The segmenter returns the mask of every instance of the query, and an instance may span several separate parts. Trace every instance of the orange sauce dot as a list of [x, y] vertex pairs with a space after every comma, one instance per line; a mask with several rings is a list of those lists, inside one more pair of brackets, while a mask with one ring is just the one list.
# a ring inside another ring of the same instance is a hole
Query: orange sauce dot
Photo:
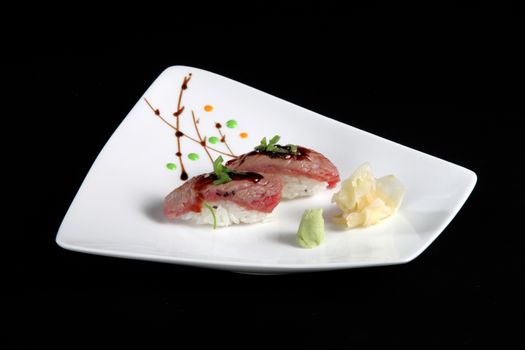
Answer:
[[241, 132], [239, 135], [240, 137], [244, 139], [248, 137], [248, 134], [245, 132]]
[[211, 112], [213, 110], [213, 106], [209, 105], [205, 105], [204, 108], [205, 111], [207, 112]]

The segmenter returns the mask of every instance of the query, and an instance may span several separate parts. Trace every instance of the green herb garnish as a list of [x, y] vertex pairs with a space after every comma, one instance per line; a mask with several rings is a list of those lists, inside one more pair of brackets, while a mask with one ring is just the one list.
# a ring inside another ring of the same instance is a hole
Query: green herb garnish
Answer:
[[298, 153], [298, 149], [297, 145], [294, 145], [290, 144], [285, 147], [289, 147], [290, 151], [292, 154], [296, 154]]
[[232, 179], [230, 175], [238, 175], [243, 176], [247, 174], [248, 173], [242, 172], [238, 172], [230, 169], [223, 165], [222, 164], [223, 160], [222, 156], [220, 156], [213, 162], [214, 174], [216, 178], [213, 182], [214, 185], [219, 185], [232, 181]]
[[266, 137], [262, 138], [260, 145], [256, 146], [255, 149], [256, 151], [265, 152], [269, 152], [283, 154], [298, 155], [298, 149], [297, 145], [290, 144], [283, 146], [276, 144], [280, 139], [280, 135], [275, 135], [268, 143]]
[[277, 144], [277, 143], [280, 139], [280, 137], [279, 135], [275, 135], [270, 141], [271, 142], [267, 143], [266, 137], [263, 137], [259, 146], [255, 147], [256, 150], [261, 151], [266, 151], [270, 152], [274, 150], [276, 148]]
[[223, 161], [223, 160], [222, 156], [219, 156], [213, 163], [214, 172], [217, 179], [213, 181], [213, 185], [218, 185], [226, 183], [230, 181], [231, 181], [231, 176], [230, 178], [229, 173], [232, 173], [232, 170], [228, 169], [226, 166], [222, 165]]
[[213, 219], [213, 229], [216, 229], [217, 225], [216, 224], [216, 217], [215, 212], [213, 208], [213, 207], [208, 204], [204, 202], [203, 205], [204, 206], [209, 209], [212, 215]]

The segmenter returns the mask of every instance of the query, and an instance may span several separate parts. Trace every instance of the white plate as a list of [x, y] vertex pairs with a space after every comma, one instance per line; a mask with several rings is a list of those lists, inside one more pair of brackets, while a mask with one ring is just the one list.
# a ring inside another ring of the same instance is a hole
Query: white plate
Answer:
[[[337, 211], [330, 201], [333, 190], [311, 198], [282, 202], [274, 211], [273, 219], [266, 224], [240, 225], [214, 230], [210, 227], [168, 222], [162, 216], [162, 202], [165, 195], [182, 183], [179, 170], [168, 170], [165, 165], [170, 162], [178, 165], [176, 140], [173, 130], [161, 121], [141, 98], [109, 140], [94, 163], [63, 220], [55, 241], [63, 248], [88, 253], [254, 273], [278, 273], [335, 269], [404, 263], [414, 259], [439, 235], [461, 208], [476, 183], [476, 174], [462, 167], [406, 147], [328, 118], [219, 75], [190, 67], [174, 66], [165, 70], [143, 95], [164, 117], [174, 123], [178, 97], [183, 78], [191, 72], [192, 77], [181, 99], [185, 109], [180, 118], [181, 130], [197, 139], [191, 115], [192, 108], [200, 119], [199, 128], [202, 136], [218, 136], [215, 122], [221, 122], [230, 148], [238, 154], [250, 151], [263, 136], [281, 135], [281, 142], [305, 145], [325, 154], [338, 168], [344, 180], [362, 163], [369, 161], [376, 177], [392, 173], [406, 185], [407, 191], [404, 202], [398, 214], [373, 227], [344, 231], [331, 224], [329, 218]], [[303, 209], [324, 207], [327, 224], [325, 244], [313, 249], [300, 249], [295, 242], [295, 235]], [[201, 146], [186, 138], [181, 138], [184, 163], [190, 176], [210, 171], [211, 165]], [[193, 162], [187, 158], [189, 152], [197, 153], [201, 159]], [[225, 127], [228, 120], [237, 120], [237, 128]], [[226, 151], [225, 145], [220, 142], [212, 147]], [[212, 105], [213, 111], [205, 111], [205, 105]], [[248, 138], [240, 138], [240, 132], [247, 132]]]

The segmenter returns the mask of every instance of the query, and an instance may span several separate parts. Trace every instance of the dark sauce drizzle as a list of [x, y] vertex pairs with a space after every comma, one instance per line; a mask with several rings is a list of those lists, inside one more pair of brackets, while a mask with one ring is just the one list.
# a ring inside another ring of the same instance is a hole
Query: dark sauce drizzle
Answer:
[[[198, 176], [193, 186], [193, 190], [197, 193], [197, 200], [193, 204], [190, 211], [200, 212], [202, 208], [202, 203], [205, 201], [202, 195], [202, 191], [212, 184], [217, 178], [214, 173], [211, 173]], [[244, 173], [233, 173], [229, 174], [233, 182], [234, 181], [250, 181], [253, 183], [257, 183], [265, 177], [259, 173], [251, 172], [246, 172]], [[235, 191], [233, 190], [229, 192], [225, 191], [218, 191], [217, 189], [216, 194], [217, 196], [221, 196], [225, 198], [231, 196], [235, 196]]]
[[180, 131], [180, 116], [184, 110], [184, 106], [181, 106], [181, 104], [183, 93], [188, 87], [188, 83], [193, 75], [190, 73], [187, 75], [189, 76], [185, 76], [182, 83], [178, 98], [177, 111], [172, 114], [176, 117], [176, 130], [175, 134], [177, 141], [177, 150], [178, 150], [176, 154], [179, 160], [181, 168], [181, 172], [180, 179], [185, 181], [190, 177], [186, 171], [182, 158], [181, 147], [181, 143], [180, 138], [185, 135]]
[[192, 115], [195, 128], [198, 136], [198, 140], [190, 136], [183, 133], [180, 129], [180, 118], [186, 106], [181, 105], [183, 94], [184, 91], [188, 89], [188, 83], [192, 77], [192, 73], [189, 74], [183, 78], [177, 104], [177, 111], [172, 114], [176, 119], [176, 124], [174, 125], [162, 117], [160, 110], [158, 108], [154, 108], [145, 97], [144, 100], [153, 113], [158, 117], [166, 124], [174, 130], [177, 142], [177, 151], [175, 154], [179, 161], [181, 171], [180, 178], [181, 180], [186, 181], [189, 177], [184, 165], [183, 158], [183, 154], [181, 150], [181, 138], [185, 137], [199, 144], [203, 147], [211, 162], [213, 165], [213, 159], [208, 149], [212, 150], [218, 153], [235, 158], [237, 158], [227, 143], [225, 137], [219, 129], [223, 127], [220, 123], [216, 123], [216, 127], [221, 135], [221, 142], [225, 143], [230, 153], [225, 152], [207, 145], [206, 137], [202, 138], [197, 125], [200, 119], [196, 119], [194, 111], [192, 109]]
[[[245, 162], [246, 158], [258, 154], [265, 155], [271, 158], [278, 158], [288, 160], [288, 159], [301, 160], [309, 160], [310, 150], [301, 146], [297, 146], [297, 153], [295, 154], [285, 153], [281, 153], [255, 150], [245, 154], [238, 158], [239, 163], [237, 164], [240, 166]], [[232, 163], [237, 161], [236, 159], [232, 159], [225, 164], [228, 165]], [[286, 147], [278, 145], [280, 147]]]

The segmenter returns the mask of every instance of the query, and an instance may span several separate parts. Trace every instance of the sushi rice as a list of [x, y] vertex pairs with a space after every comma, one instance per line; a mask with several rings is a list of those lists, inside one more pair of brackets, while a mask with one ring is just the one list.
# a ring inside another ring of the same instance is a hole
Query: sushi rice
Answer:
[[[244, 223], [249, 224], [260, 222], [265, 220], [270, 214], [270, 213], [261, 212], [256, 210], [249, 210], [229, 201], [219, 201], [221, 202], [207, 203], [213, 208], [216, 220], [216, 225], [220, 227], [227, 226], [234, 224]], [[213, 225], [214, 221], [212, 211], [205, 207], [202, 207], [201, 212], [197, 213], [191, 211], [180, 216], [181, 219], [196, 224], [206, 224]]]
[[302, 176], [288, 176], [284, 175], [283, 178], [283, 188], [281, 196], [284, 199], [291, 199], [299, 197], [307, 196], [311, 196], [327, 189], [328, 183], [323, 181], [319, 181], [309, 178]]

